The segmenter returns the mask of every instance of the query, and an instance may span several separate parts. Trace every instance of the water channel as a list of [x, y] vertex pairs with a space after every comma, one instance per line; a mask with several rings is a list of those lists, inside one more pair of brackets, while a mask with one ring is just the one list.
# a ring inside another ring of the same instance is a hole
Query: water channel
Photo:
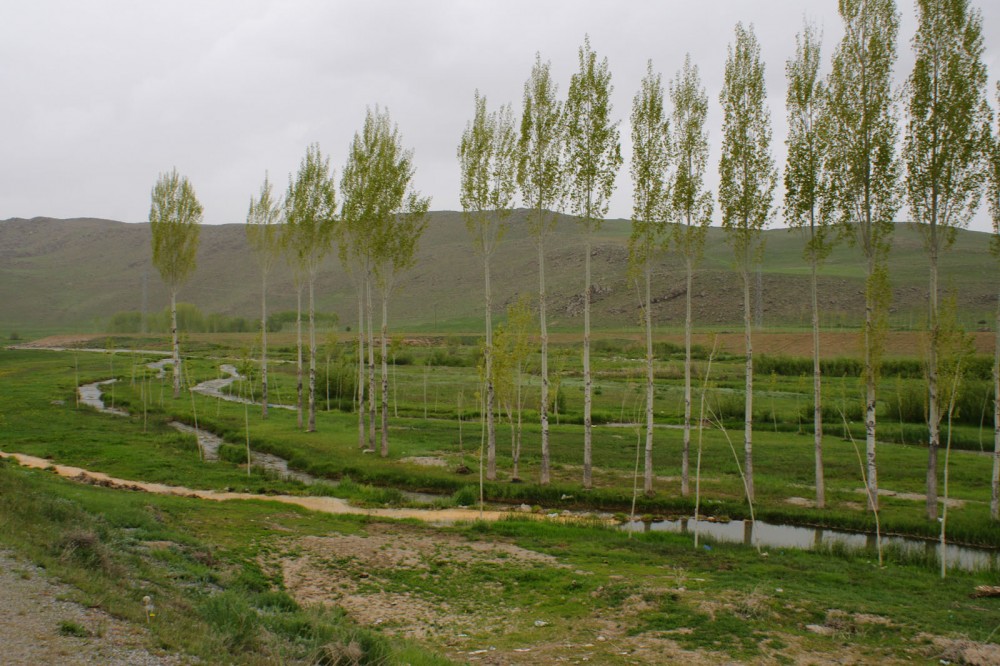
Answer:
[[[737, 520], [722, 522], [683, 518], [675, 520], [637, 521], [624, 524], [621, 529], [637, 532], [651, 532], [662, 531], [694, 535], [696, 528], [700, 536], [715, 542], [742, 544], [772, 549], [789, 548], [821, 551], [836, 548], [874, 551], [877, 543], [875, 534], [818, 527], [773, 524], [762, 521]], [[968, 570], [1000, 569], [1000, 550], [947, 544], [945, 551], [949, 568]], [[287, 460], [268, 453], [251, 451], [251, 464], [275, 473], [283, 479], [294, 479], [310, 485], [318, 483], [336, 486], [337, 480], [323, 479], [298, 471], [289, 469]], [[940, 557], [941, 548], [939, 541], [893, 535], [882, 535], [882, 546], [892, 548], [906, 555]], [[206, 460], [217, 461], [222, 439], [211, 433], [173, 420], [169, 425], [179, 431], [195, 436]], [[125, 410], [105, 406], [101, 388], [116, 381], [112, 379], [79, 386], [80, 402], [103, 412], [123, 416], [129, 415]], [[226, 396], [221, 390], [240, 376], [229, 366], [222, 369], [230, 376], [195, 386], [197, 392], [215, 397]], [[401, 491], [402, 496], [413, 502], [430, 504], [442, 498], [438, 495]]]

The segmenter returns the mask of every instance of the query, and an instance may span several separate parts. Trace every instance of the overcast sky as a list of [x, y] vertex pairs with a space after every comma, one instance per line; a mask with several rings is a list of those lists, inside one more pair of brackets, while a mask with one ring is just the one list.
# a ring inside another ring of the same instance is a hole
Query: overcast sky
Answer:
[[[620, 120], [625, 163], [619, 174], [609, 216], [627, 218], [632, 214], [628, 115], [648, 58], [667, 81], [675, 75], [688, 51], [699, 68], [710, 99], [710, 188], [716, 190], [720, 137], [719, 94], [727, 49], [737, 20], [753, 24], [762, 47], [774, 131], [773, 152], [780, 169], [785, 155], [784, 67], [805, 17], [822, 27], [825, 65], [842, 34], [835, 0], [736, 0], [595, 2], [580, 0], [419, 1], [201, 0], [141, 1], [9, 0], [0, 9], [0, 218], [92, 216], [135, 222], [147, 220], [150, 190], [159, 173], [174, 167], [191, 179], [210, 224], [244, 222], [250, 196], [256, 193], [266, 171], [283, 188], [311, 141], [318, 141], [339, 176], [349, 142], [363, 122], [366, 106], [386, 106], [416, 158], [415, 187], [432, 197], [432, 210], [458, 210], [457, 142], [471, 114], [474, 89], [480, 89], [492, 107], [510, 101], [519, 114], [523, 88], [537, 52], [551, 62], [560, 95], [565, 95], [585, 33], [598, 55], [608, 57], [614, 88], [614, 112]], [[991, 99], [1000, 66], [1000, 1], [979, 1], [983, 16]], [[910, 43], [916, 25], [913, 2], [902, 0], [897, 85], [913, 67]], [[989, 218], [982, 211], [973, 227], [986, 230]]]

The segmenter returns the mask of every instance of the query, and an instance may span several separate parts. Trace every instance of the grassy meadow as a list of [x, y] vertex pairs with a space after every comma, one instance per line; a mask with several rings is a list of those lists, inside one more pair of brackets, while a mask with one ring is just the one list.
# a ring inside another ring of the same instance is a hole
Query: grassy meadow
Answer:
[[[350, 340], [344, 335], [320, 351], [317, 433], [301, 433], [291, 410], [273, 409], [265, 422], [258, 409], [187, 392], [173, 400], [169, 383], [145, 367], [158, 355], [0, 350], [0, 447], [123, 478], [205, 489], [231, 489], [259, 494], [261, 501], [213, 502], [92, 486], [0, 461], [0, 541], [74, 586], [79, 600], [144, 626], [141, 598], [151, 593], [159, 610], [148, 631], [150, 646], [215, 663], [467, 663], [489, 658], [502, 663], [548, 663], [560, 659], [615, 663], [691, 662], [802, 663], [836, 652], [856, 661], [973, 660], [972, 650], [998, 650], [999, 600], [969, 598], [976, 585], [1000, 584], [997, 571], [939, 573], [934, 561], [889, 550], [884, 568], [870, 551], [807, 552], [710, 543], [694, 550], [690, 535], [624, 532], [605, 523], [563, 524], [515, 517], [501, 522], [436, 526], [316, 513], [267, 501], [267, 494], [334, 494], [363, 505], [406, 505], [403, 489], [438, 493], [437, 507], [474, 504], [478, 496], [481, 435], [477, 397], [477, 341], [463, 336], [403, 336], [390, 369], [390, 456], [386, 459], [358, 450], [357, 416], [350, 402], [353, 362]], [[498, 425], [498, 480], [482, 487], [488, 502], [536, 505], [547, 511], [630, 513], [661, 517], [692, 514], [694, 498], [679, 495], [682, 356], [668, 338], [658, 344], [654, 496], [633, 493], [643, 394], [641, 351], [631, 339], [606, 335], [595, 346], [595, 489], [581, 489], [582, 393], [570, 340], [556, 341], [554, 368], [564, 362], [552, 432], [553, 484], [538, 486], [537, 386], [527, 385], [520, 484], [510, 481], [509, 425]], [[755, 395], [756, 516], [770, 521], [867, 530], [875, 525], [865, 507], [857, 449], [859, 384], [848, 357], [830, 356], [826, 396], [849, 423], [830, 423], [824, 439], [829, 509], [812, 509], [811, 381], [801, 373], [800, 358], [763, 355]], [[902, 354], [892, 358], [881, 384], [879, 486], [896, 494], [882, 498], [882, 531], [935, 538], [940, 525], [925, 521], [922, 492], [927, 458], [911, 397], [920, 391], [919, 366]], [[701, 513], [723, 520], [748, 516], [736, 460], [742, 461], [742, 358], [717, 348], [704, 398], [723, 426], [706, 428], [702, 434]], [[979, 546], [1000, 547], [1000, 531], [988, 519], [991, 425], [980, 414], [962, 417], [954, 427], [949, 486], [948, 538]], [[188, 385], [220, 376], [219, 364], [230, 363], [254, 377], [254, 337], [233, 335], [186, 339]], [[306, 486], [242, 464], [247, 436], [253, 449], [283, 456], [293, 468], [340, 481], [340, 486]], [[293, 403], [295, 380], [291, 340], [280, 336], [272, 349], [272, 400]], [[104, 402], [129, 411], [128, 418], [104, 414], [76, 404], [75, 385], [115, 377], [119, 381], [105, 387]], [[194, 439], [167, 426], [174, 419], [210, 430], [225, 439], [220, 462], [202, 462]], [[101, 339], [87, 343], [127, 349], [166, 348], [162, 339]], [[243, 380], [229, 389], [244, 396], [260, 390]], [[710, 347], [700, 346], [698, 367], [704, 370]]]

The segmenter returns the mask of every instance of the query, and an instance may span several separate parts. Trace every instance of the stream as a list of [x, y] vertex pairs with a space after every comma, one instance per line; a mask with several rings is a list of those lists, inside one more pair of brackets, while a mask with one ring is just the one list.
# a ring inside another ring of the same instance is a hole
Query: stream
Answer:
[[[765, 548], [791, 548], [820, 551], [840, 547], [850, 550], [875, 550], [876, 534], [827, 528], [774, 524], [763, 521], [736, 520], [725, 522], [682, 518], [677, 520], [637, 521], [624, 524], [621, 529], [637, 532], [663, 531], [693, 535], [696, 527], [700, 535], [716, 542], [737, 543]], [[1000, 550], [948, 544], [945, 549], [948, 567], [970, 571], [1000, 568]], [[252, 464], [277, 474], [284, 479], [295, 479], [307, 484], [321, 483], [336, 486], [337, 480], [323, 479], [288, 468], [288, 461], [273, 454], [251, 451]], [[891, 547], [908, 555], [929, 555], [939, 559], [941, 550], [940, 543], [936, 540], [890, 535], [882, 535], [882, 547]], [[105, 406], [102, 388], [118, 380], [111, 379], [79, 386], [79, 401], [102, 412], [128, 417], [126, 410]], [[196, 437], [206, 460], [217, 461], [222, 439], [211, 433], [173, 420], [169, 425], [179, 431]], [[202, 394], [240, 402], [249, 401], [223, 393], [222, 389], [240, 377], [233, 366], [221, 366], [229, 376], [198, 384], [192, 389]], [[441, 498], [432, 494], [400, 491], [410, 501], [429, 504]]]
[[[275, 474], [284, 480], [297, 480], [307, 485], [322, 484], [336, 487], [340, 480], [321, 478], [289, 468], [287, 460], [273, 454], [250, 450], [251, 465]], [[211, 432], [176, 421], [171, 421], [167, 424], [180, 432], [194, 436], [205, 460], [215, 462], [219, 460], [219, 450], [224, 440]], [[83, 385], [78, 388], [80, 403], [91, 407], [100, 412], [121, 416], [129, 416], [128, 412], [122, 409], [105, 405], [101, 387], [112, 384], [118, 380], [110, 379]], [[196, 385], [192, 390], [210, 396], [253, 404], [248, 400], [222, 393], [224, 387], [240, 378], [234, 367], [225, 365], [221, 368], [229, 377], [212, 380]], [[441, 499], [439, 495], [400, 490], [400, 494], [407, 500], [415, 503], [430, 504]], [[148, 366], [162, 371], [162, 361]]]
[[[843, 548], [850, 551], [875, 550], [877, 546], [876, 533], [856, 532], [820, 527], [807, 527], [770, 523], [763, 521], [737, 520], [722, 522], [682, 518], [677, 520], [636, 521], [624, 524], [623, 529], [635, 532], [652, 532], [661, 531], [691, 535], [697, 530], [701, 536], [716, 542], [733, 543], [779, 549], [786, 548], [821, 551], [836, 548]], [[971, 571], [1000, 568], [1000, 550], [946, 544], [947, 567]], [[881, 535], [882, 548], [890, 547], [907, 555], [929, 555], [940, 561], [940, 541], [894, 535]]]

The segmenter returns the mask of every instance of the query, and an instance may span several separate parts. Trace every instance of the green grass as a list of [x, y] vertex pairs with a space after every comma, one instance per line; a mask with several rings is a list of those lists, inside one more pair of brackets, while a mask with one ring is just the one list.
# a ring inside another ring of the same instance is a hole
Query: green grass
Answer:
[[[911, 638], [923, 633], [997, 641], [996, 631], [983, 618], [996, 614], [992, 600], [969, 600], [974, 585], [999, 583], [998, 572], [952, 573], [942, 582], [933, 563], [889, 553], [887, 569], [875, 566], [872, 553], [835, 550], [827, 554], [775, 549], [764, 558], [749, 548], [719, 544], [695, 551], [688, 536], [661, 533], [625, 534], [618, 530], [517, 520], [439, 528], [408, 524], [388, 527], [364, 518], [328, 516], [265, 501], [214, 503], [82, 485], [0, 462], [0, 539], [78, 589], [79, 599], [145, 627], [144, 595], [153, 596], [158, 614], [149, 626], [150, 644], [215, 663], [269, 663], [342, 658], [359, 650], [374, 662], [445, 663], [441, 654], [462, 660], [473, 647], [490, 644], [516, 661], [518, 649], [558, 651], [561, 644], [593, 645], [594, 662], [617, 663], [626, 659], [596, 637], [611, 631], [616, 645], [671, 644], [723, 660], [793, 661], [803, 653], [829, 654], [849, 639], [853, 656], [862, 662], [927, 657], [932, 649]], [[247, 487], [263, 492], [308, 492], [303, 486], [247, 473], [232, 462], [202, 463], [192, 442], [164, 426], [169, 416], [193, 422], [190, 397], [175, 401], [154, 382], [154, 404], [143, 421], [140, 384], [130, 385], [132, 360], [115, 356], [116, 402], [133, 412], [127, 419], [74, 406], [73, 384], [108, 377], [111, 358], [105, 355], [0, 351], [0, 378], [16, 390], [0, 393], [0, 434], [4, 448], [129, 478], [210, 488]], [[458, 462], [477, 469], [478, 429], [467, 423], [461, 452], [455, 419], [394, 418], [390, 459], [358, 453], [355, 415], [320, 412], [317, 433], [299, 432], [292, 412], [274, 409], [266, 422], [250, 411], [252, 445], [282, 455], [304, 470], [347, 480], [336, 490], [369, 502], [400, 500], [391, 486], [440, 491], [463, 503], [475, 498], [475, 479], [454, 472]], [[365, 564], [349, 553], [330, 558], [326, 570], [358, 582], [358, 593], [423, 604], [429, 609], [420, 644], [399, 639], [404, 623], [360, 627], [341, 607], [300, 606], [279, 569], [283, 558], [303, 558], [301, 538], [344, 534], [370, 539], [387, 532], [403, 548], [415, 537], [435, 539], [438, 549], [405, 565]], [[786, 504], [788, 496], [810, 496], [812, 436], [762, 430], [755, 434], [758, 518], [856, 528], [872, 527], [857, 489], [862, 485], [853, 445], [831, 435], [826, 442], [830, 510], [816, 511]], [[596, 429], [597, 489], [584, 493], [578, 479], [580, 426], [553, 426], [554, 484], [509, 484], [505, 449], [501, 448], [501, 480], [485, 487], [491, 497], [554, 507], [623, 509], [629, 505], [637, 434], [630, 428]], [[968, 502], [948, 514], [951, 539], [996, 545], [996, 529], [987, 520], [989, 458], [969, 452], [953, 452], [951, 494]], [[733, 455], [721, 432], [706, 432], [703, 466], [704, 510], [734, 518], [745, 514]], [[921, 492], [926, 451], [916, 446], [882, 445], [879, 452], [881, 485], [899, 491]], [[199, 424], [224, 435], [235, 450], [244, 438], [244, 407], [195, 396]], [[938, 527], [923, 520], [923, 503], [886, 497], [882, 510], [883, 530], [932, 535]], [[674, 480], [658, 480], [656, 498], [639, 498], [640, 512], [691, 511]], [[680, 431], [666, 428], [656, 434], [657, 475], [673, 478], [678, 472]], [[465, 545], [501, 542], [546, 554], [552, 560], [468, 557]], [[538, 429], [532, 425], [525, 432], [524, 478], [536, 478]], [[195, 381], [217, 375], [216, 359], [198, 359], [187, 365]], [[448, 468], [417, 467], [401, 460], [419, 454], [446, 458]], [[437, 368], [445, 382], [459, 386], [463, 369]], [[837, 630], [833, 637], [813, 635], [804, 626], [823, 623]], [[859, 613], [883, 617], [891, 626], [856, 619]], [[462, 639], [447, 618], [463, 616]]]

